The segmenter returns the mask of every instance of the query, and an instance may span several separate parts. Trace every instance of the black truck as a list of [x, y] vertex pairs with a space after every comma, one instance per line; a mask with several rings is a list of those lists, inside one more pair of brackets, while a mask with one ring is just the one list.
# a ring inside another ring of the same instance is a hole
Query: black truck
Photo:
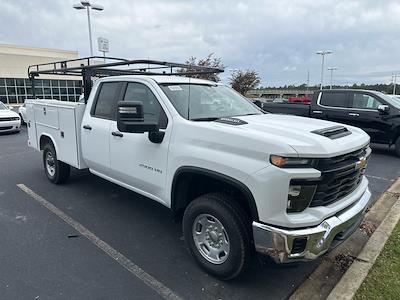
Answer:
[[261, 108], [266, 111], [273, 113], [288, 114], [323, 119], [346, 124], [361, 128], [369, 134], [371, 138], [371, 142], [386, 144], [390, 146], [395, 145], [395, 149], [398, 156], [400, 156], [400, 100], [376, 91], [348, 89], [333, 89], [331, 90], [321, 90], [314, 93], [310, 104], [296, 103], [262, 103]]

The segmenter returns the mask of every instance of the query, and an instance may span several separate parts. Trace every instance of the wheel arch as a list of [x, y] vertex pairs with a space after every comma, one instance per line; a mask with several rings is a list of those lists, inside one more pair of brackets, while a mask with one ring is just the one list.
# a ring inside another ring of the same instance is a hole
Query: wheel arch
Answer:
[[[238, 196], [237, 200], [242, 207], [243, 206], [253, 221], [258, 221], [259, 219], [256, 203], [253, 195], [249, 188], [239, 180], [218, 172], [211, 170], [198, 167], [185, 166], [177, 169], [172, 180], [171, 199], [171, 209], [176, 216], [181, 216], [187, 205], [198, 196], [210, 192], [215, 192], [214, 188], [225, 188]], [[189, 185], [194, 182], [198, 183], [195, 185], [190, 185], [194, 189], [189, 189]]]
[[39, 142], [39, 150], [44, 150], [44, 146], [49, 142], [53, 145], [56, 152], [58, 155], [58, 149], [56, 144], [54, 140], [50, 135], [43, 133], [40, 135]]

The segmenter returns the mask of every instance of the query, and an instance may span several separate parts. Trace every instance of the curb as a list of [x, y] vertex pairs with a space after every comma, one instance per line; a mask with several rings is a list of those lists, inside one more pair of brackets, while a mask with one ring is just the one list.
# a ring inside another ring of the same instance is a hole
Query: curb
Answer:
[[360, 253], [338, 283], [333, 289], [327, 298], [327, 300], [337, 300], [335, 299], [351, 300], [354, 296], [368, 274], [369, 270], [371, 269], [382, 250], [393, 230], [400, 219], [400, 180], [398, 179], [386, 192], [397, 195], [397, 200], [394, 204], [389, 212], [382, 222], [372, 235]]

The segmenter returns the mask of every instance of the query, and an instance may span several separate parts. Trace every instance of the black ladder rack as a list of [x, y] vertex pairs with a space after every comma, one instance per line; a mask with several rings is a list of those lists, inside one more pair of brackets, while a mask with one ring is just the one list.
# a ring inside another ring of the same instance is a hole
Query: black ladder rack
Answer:
[[[211, 74], [224, 72], [223, 69], [200, 66], [153, 60], [128, 60], [120, 58], [95, 56], [92, 56], [83, 58], [67, 60], [41, 64], [31, 65], [28, 68], [28, 75], [31, 80], [33, 97], [35, 98], [35, 77], [42, 75], [82, 76], [84, 91], [84, 98], [86, 103], [92, 87], [92, 77], [98, 78], [110, 76], [125, 75], [170, 75], [187, 76], [194, 75]], [[112, 62], [102, 63], [104, 59]]]

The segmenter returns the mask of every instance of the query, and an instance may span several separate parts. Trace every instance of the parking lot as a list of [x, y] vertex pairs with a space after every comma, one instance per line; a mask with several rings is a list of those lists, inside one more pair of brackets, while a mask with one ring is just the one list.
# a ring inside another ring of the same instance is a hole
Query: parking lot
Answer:
[[[268, 260], [254, 260], [251, 270], [241, 277], [230, 282], [219, 281], [203, 272], [191, 258], [183, 240], [180, 223], [174, 223], [168, 209], [139, 195], [92, 175], [86, 171], [73, 171], [67, 184], [59, 186], [50, 184], [43, 171], [41, 154], [27, 147], [27, 135], [24, 127], [20, 134], [0, 135], [0, 236], [1, 241], [0, 256], [0, 295], [5, 299], [84, 299], [88, 298], [103, 299], [143, 299], [160, 298], [159, 294], [152, 289], [56, 215], [18, 188], [17, 184], [22, 184], [53, 205], [131, 261], [179, 296], [186, 299], [286, 299], [320, 262], [318, 261], [287, 266], [278, 266]], [[373, 146], [373, 155], [366, 170], [374, 200], [400, 175], [400, 160], [385, 146]]]

